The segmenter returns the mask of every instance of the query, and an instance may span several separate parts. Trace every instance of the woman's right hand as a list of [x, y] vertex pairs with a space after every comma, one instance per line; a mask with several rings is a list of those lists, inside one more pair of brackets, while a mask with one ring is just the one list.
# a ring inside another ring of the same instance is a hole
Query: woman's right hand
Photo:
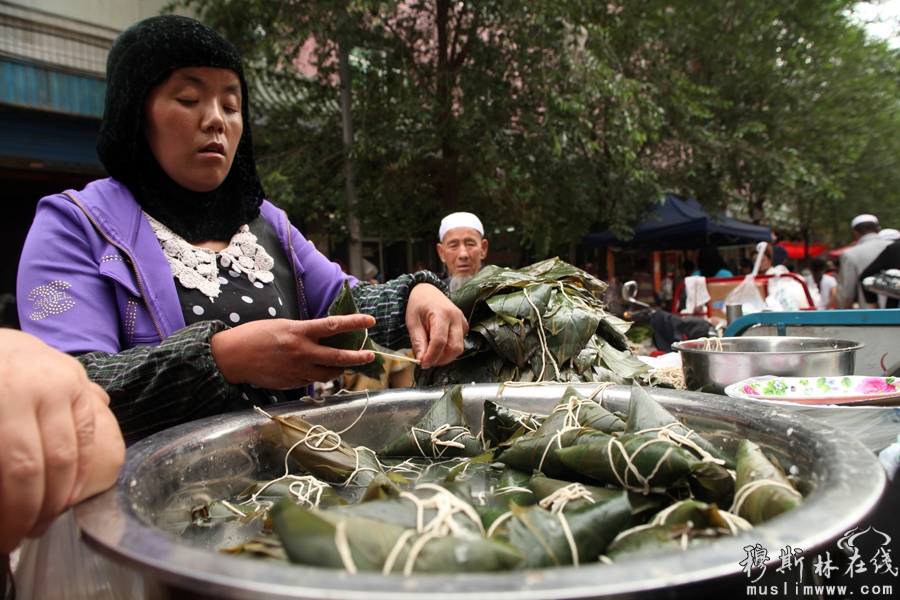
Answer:
[[335, 379], [343, 373], [345, 367], [362, 365], [374, 361], [374, 354], [367, 350], [343, 350], [321, 345], [318, 340], [340, 333], [370, 328], [376, 321], [371, 315], [355, 314], [308, 320], [270, 319], [251, 322], [214, 334], [210, 342], [213, 357], [220, 371], [228, 382], [234, 384], [247, 383], [270, 389], [292, 389], [308, 385], [314, 381], [327, 381]]

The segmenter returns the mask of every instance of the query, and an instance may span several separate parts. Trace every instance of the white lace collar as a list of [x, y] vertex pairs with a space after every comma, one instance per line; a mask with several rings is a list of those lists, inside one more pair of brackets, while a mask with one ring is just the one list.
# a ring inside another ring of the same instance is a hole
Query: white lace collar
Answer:
[[257, 237], [250, 232], [248, 224], [242, 225], [238, 231], [232, 238], [228, 247], [218, 253], [212, 250], [195, 246], [191, 244], [146, 213], [144, 213], [152, 228], [169, 263], [173, 277], [186, 289], [196, 289], [212, 300], [221, 293], [217, 267], [215, 261], [217, 254], [221, 265], [238, 273], [246, 273], [251, 282], [271, 283], [275, 277], [271, 271], [274, 265], [274, 260], [257, 241]]

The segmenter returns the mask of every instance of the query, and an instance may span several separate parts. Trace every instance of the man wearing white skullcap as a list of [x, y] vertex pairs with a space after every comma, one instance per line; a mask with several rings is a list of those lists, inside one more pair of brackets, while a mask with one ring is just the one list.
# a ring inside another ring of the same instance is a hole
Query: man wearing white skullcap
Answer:
[[876, 216], [869, 214], [862, 214], [855, 217], [851, 222], [851, 228], [856, 241], [855, 245], [843, 251], [840, 255], [840, 274], [841, 280], [837, 296], [837, 308], [853, 308], [854, 302], [858, 303], [859, 308], [870, 308], [870, 304], [866, 301], [863, 290], [859, 282], [859, 276], [892, 241], [878, 237], [879, 223]]
[[476, 215], [466, 212], [457, 212], [446, 216], [441, 222], [439, 233], [440, 241], [437, 245], [437, 251], [442, 261], [446, 264], [450, 274], [448, 284], [451, 292], [459, 288], [480, 270], [488, 249], [488, 242], [484, 237], [484, 228], [480, 220]]

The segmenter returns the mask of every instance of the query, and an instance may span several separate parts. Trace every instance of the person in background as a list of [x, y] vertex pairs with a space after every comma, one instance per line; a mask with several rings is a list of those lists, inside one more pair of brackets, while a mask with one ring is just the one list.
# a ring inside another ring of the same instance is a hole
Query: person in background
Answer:
[[712, 246], [706, 246], [701, 248], [698, 254], [698, 270], [691, 274], [695, 276], [699, 275], [707, 278], [720, 277], [732, 277], [733, 273], [719, 253], [718, 249]]
[[855, 302], [860, 309], [868, 307], [860, 282], [860, 275], [891, 242], [878, 236], [879, 224], [877, 217], [870, 214], [862, 214], [855, 217], [851, 222], [851, 229], [856, 241], [855, 245], [843, 251], [839, 258], [841, 276], [837, 296], [837, 307], [843, 309], [853, 308]]
[[775, 267], [783, 266], [787, 272], [791, 272], [791, 267], [787, 264], [788, 252], [784, 246], [778, 245], [774, 245], [772, 248], [772, 265]]
[[373, 284], [377, 284], [381, 283], [380, 279], [381, 279], [378, 269], [374, 264], [363, 257], [363, 279]]
[[[253, 154], [247, 84], [238, 50], [215, 31], [188, 16], [168, 15], [147, 18], [121, 32], [108, 54], [105, 106], [98, 137], [98, 155], [111, 177], [40, 200], [20, 261], [17, 286], [21, 326], [56, 348], [78, 356], [91, 378], [105, 389], [126, 440], [132, 441], [180, 423], [213, 415], [295, 399], [309, 393], [312, 382], [332, 381], [346, 368], [375, 360], [372, 351], [334, 348], [320, 341], [336, 334], [365, 329], [374, 341], [392, 348], [412, 347], [423, 368], [449, 363], [460, 354], [468, 326], [462, 312], [447, 298], [444, 286], [432, 272], [409, 273], [381, 286], [355, 280], [313, 247], [278, 208], [265, 201]], [[328, 309], [346, 285], [362, 314], [328, 316]]]
[[[883, 294], [874, 294], [865, 290], [865, 298], [867, 302], [876, 303], [881, 308], [898, 308], [900, 305], [900, 300], [889, 297]], [[884, 228], [878, 231], [878, 237], [892, 242], [900, 241], [900, 230], [892, 228]], [[898, 262], [887, 260], [879, 264], [891, 263], [893, 266], [883, 268], [897, 268]], [[869, 269], [867, 266], [866, 276], [860, 275], [860, 282], [867, 276], [875, 274], [877, 272], [868, 273]], [[890, 245], [883, 252], [887, 252]], [[879, 267], [878, 271], [882, 270]]]
[[446, 216], [442, 219], [439, 230], [440, 241], [436, 246], [439, 257], [445, 263], [449, 273], [446, 282], [451, 292], [458, 289], [481, 270], [488, 251], [488, 240], [484, 238], [484, 228], [480, 220], [476, 215], [466, 212], [457, 212]]
[[748, 258], [741, 258], [739, 265], [739, 274], [745, 276], [751, 274], [754, 264], [752, 260]]
[[696, 263], [689, 259], [685, 259], [682, 263], [682, 267], [680, 271], [676, 273], [674, 283], [673, 281], [674, 288], [678, 294], [678, 302], [677, 306], [683, 309], [686, 304], [686, 290], [683, 284], [684, 284], [685, 278], [692, 275], [696, 270]]
[[6, 575], [9, 555], [24, 538], [39, 537], [59, 513], [71, 506], [113, 485], [125, 457], [125, 444], [115, 418], [108, 407], [109, 397], [97, 384], [90, 382], [84, 369], [75, 359], [52, 348], [33, 336], [11, 329], [0, 329], [0, 474], [0, 553], [5, 557], [2, 590], [7, 592]]
[[817, 310], [823, 310], [834, 309], [837, 293], [838, 282], [834, 277], [826, 272], [828, 265], [825, 259], [820, 257], [816, 257], [810, 260], [810, 266], [811, 274], [806, 278], [807, 286], [811, 293], [814, 289], [817, 293], [813, 295], [814, 300], [818, 295]]
[[661, 288], [658, 294], [659, 305], [666, 308], [669, 308], [674, 297], [674, 279], [675, 275], [674, 270], [674, 266], [670, 266], [667, 270], [665, 277], [662, 278], [661, 284]]
[[[774, 277], [768, 284], [766, 302], [770, 309], [778, 311], [785, 310], [797, 310], [815, 308], [807, 297], [807, 290], [802, 282], [789, 278]], [[786, 256], [786, 248], [766, 243], [763, 251], [759, 269], [761, 274], [778, 276], [790, 274], [790, 270], [783, 264], [773, 265], [773, 259], [776, 248], [781, 248]], [[755, 261], [758, 256], [753, 256]]]
[[[774, 264], [774, 250], [772, 244], [767, 243], [764, 249], [762, 258], [760, 264], [759, 270], [761, 274], [775, 275], [778, 274], [786, 274], [790, 272], [783, 264], [777, 265]], [[754, 262], [757, 257], [754, 255]]]
[[[860, 282], [867, 277], [877, 274], [884, 270], [891, 269], [900, 269], [900, 239], [888, 245], [860, 274], [859, 279]], [[864, 298], [866, 303], [866, 307], [873, 307], [877, 304], [882, 308], [896, 308], [900, 307], [900, 299], [885, 296], [864, 290]], [[879, 301], [884, 298], [883, 303]]]

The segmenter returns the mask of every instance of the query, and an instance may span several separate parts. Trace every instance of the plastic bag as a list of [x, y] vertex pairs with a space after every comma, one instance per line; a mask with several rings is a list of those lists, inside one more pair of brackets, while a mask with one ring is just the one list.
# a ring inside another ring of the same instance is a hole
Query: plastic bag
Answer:
[[900, 464], [900, 435], [895, 442], [880, 452], [878, 454], [879, 461], [885, 469], [888, 476], [889, 480], [893, 480]]
[[14, 575], [18, 600], [34, 600], [50, 598], [65, 598], [69, 600], [141, 600], [145, 598], [143, 578], [139, 572], [114, 562], [96, 553], [81, 540], [74, 518], [74, 512], [70, 509], [58, 517], [42, 537], [23, 542]]
[[757, 258], [752, 272], [745, 277], [744, 281], [734, 288], [727, 296], [725, 300], [725, 306], [732, 305], [741, 305], [743, 314], [745, 315], [760, 312], [766, 309], [766, 303], [755, 282], [755, 277], [758, 272], [765, 247], [766, 242], [761, 242], [757, 246]]
[[784, 311], [795, 311], [808, 308], [812, 308], [806, 296], [803, 285], [798, 281], [790, 277], [775, 276], [769, 280], [769, 297], [767, 297], [767, 302], [773, 310]]

